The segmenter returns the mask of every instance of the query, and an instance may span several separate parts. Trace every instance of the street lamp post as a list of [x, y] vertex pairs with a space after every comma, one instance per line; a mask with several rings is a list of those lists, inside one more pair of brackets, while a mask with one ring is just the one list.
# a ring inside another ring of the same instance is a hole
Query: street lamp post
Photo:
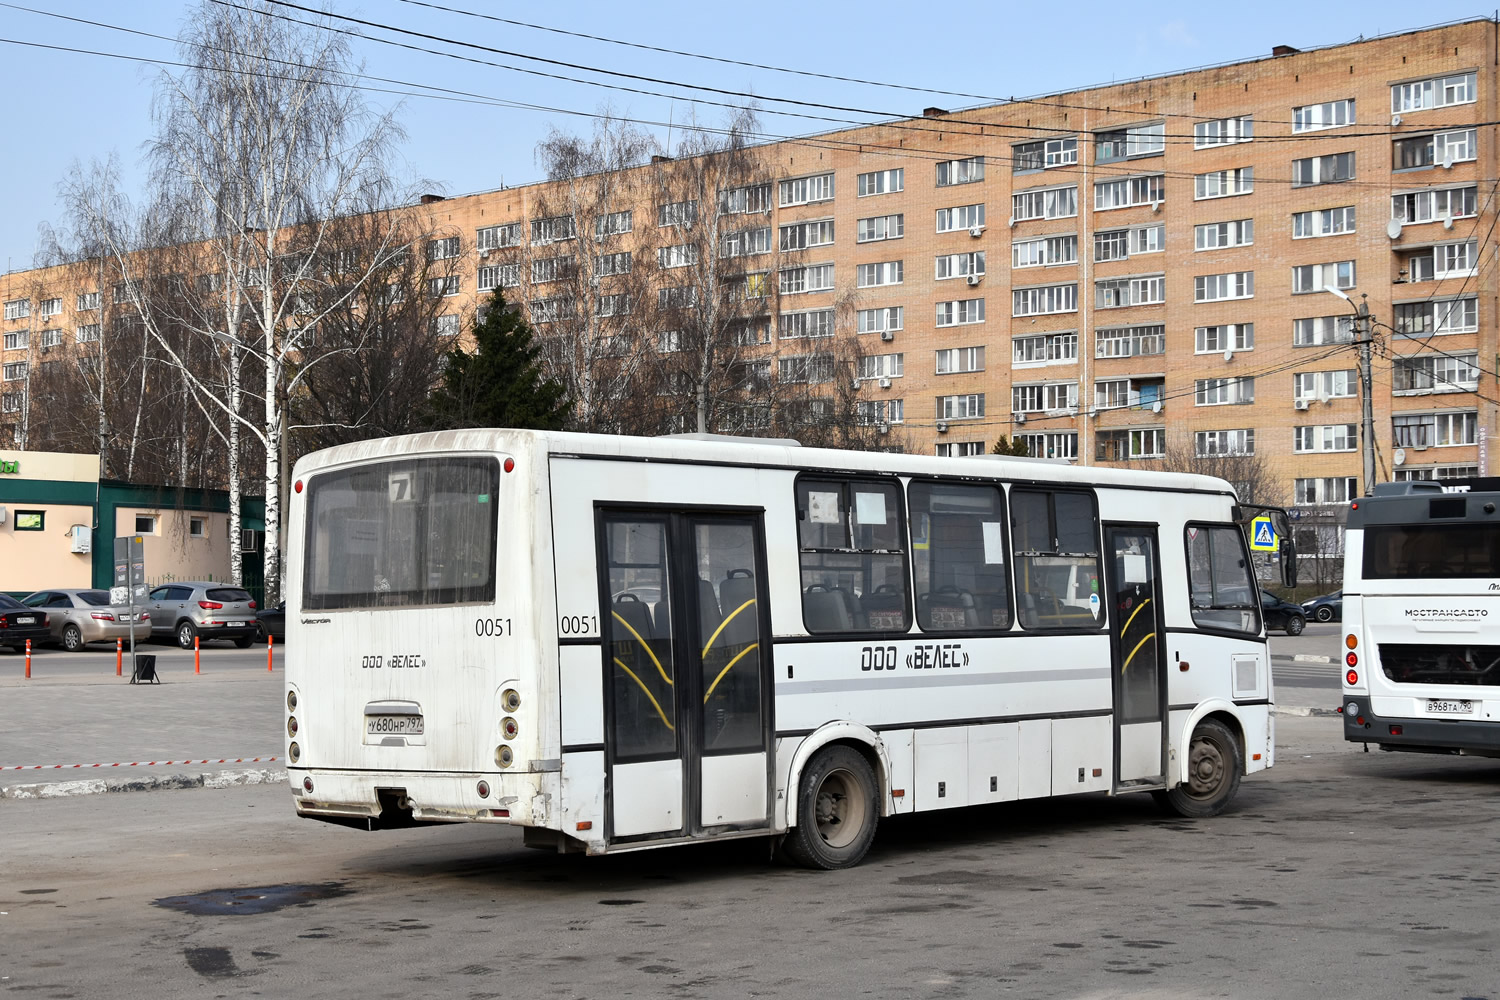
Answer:
[[1363, 459], [1363, 488], [1365, 497], [1373, 494], [1375, 483], [1376, 471], [1372, 389], [1372, 360], [1373, 321], [1369, 313], [1366, 296], [1362, 295], [1360, 303], [1356, 306], [1342, 290], [1326, 286], [1323, 290], [1345, 301], [1354, 312], [1354, 343], [1358, 346], [1362, 407], [1361, 435]]

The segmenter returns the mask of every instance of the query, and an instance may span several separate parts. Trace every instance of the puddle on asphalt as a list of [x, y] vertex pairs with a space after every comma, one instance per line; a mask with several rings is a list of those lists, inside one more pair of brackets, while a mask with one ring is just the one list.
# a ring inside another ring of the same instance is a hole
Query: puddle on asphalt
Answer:
[[257, 887], [223, 888], [194, 894], [166, 897], [155, 900], [154, 905], [197, 915], [246, 915], [268, 913], [290, 906], [308, 905], [316, 901], [349, 895], [352, 891], [339, 882], [317, 884], [292, 884]]

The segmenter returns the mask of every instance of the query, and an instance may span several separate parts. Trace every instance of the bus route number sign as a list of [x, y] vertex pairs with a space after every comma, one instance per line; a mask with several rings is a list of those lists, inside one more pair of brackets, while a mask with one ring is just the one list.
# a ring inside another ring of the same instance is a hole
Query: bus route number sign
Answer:
[[1254, 551], [1276, 552], [1278, 548], [1278, 540], [1270, 516], [1259, 516], [1250, 521], [1250, 548]]

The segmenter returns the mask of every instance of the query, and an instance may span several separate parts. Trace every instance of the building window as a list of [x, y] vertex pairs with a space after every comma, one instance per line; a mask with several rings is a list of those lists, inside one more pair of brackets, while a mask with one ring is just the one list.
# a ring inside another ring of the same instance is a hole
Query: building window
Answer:
[[1243, 195], [1252, 193], [1254, 188], [1254, 167], [1243, 167], [1234, 169], [1218, 171], [1195, 175], [1195, 200], [1202, 200]]
[[1095, 261], [1120, 260], [1136, 255], [1163, 251], [1164, 247], [1164, 224], [1095, 232], [1094, 247]]
[[1149, 204], [1155, 206], [1165, 199], [1165, 175], [1154, 175], [1095, 182], [1095, 210], [1104, 210]]
[[904, 191], [904, 167], [885, 170], [862, 173], [857, 177], [857, 197], [863, 197]]
[[134, 534], [154, 535], [156, 533], [157, 519], [155, 516], [147, 515], [134, 515]]
[[1194, 434], [1195, 457], [1213, 457], [1237, 455], [1244, 456], [1253, 456], [1255, 449], [1255, 429], [1236, 429], [1232, 430], [1200, 431]]
[[985, 161], [983, 155], [961, 159], [936, 163], [936, 187], [942, 187], [959, 185], [983, 181]]
[[207, 519], [202, 517], [189, 517], [189, 536], [195, 538], [205, 538], [207, 535]]
[[1062, 187], [1039, 189], [1032, 189], [1012, 194], [1012, 218], [1017, 221], [1040, 219], [1055, 219], [1076, 217], [1078, 213], [1078, 190], [1076, 185]]
[[936, 304], [936, 327], [946, 327], [983, 323], [985, 319], [985, 300], [981, 298], [941, 302]]
[[521, 223], [512, 223], [506, 225], [481, 228], [476, 230], [476, 248], [480, 251], [493, 250], [520, 245], [521, 239]]
[[1068, 284], [1037, 286], [1013, 289], [1013, 316], [1024, 316], [1076, 312], [1078, 307], [1077, 284]]
[[[1316, 425], [1298, 426], [1294, 428], [1294, 453], [1341, 452], [1350, 452], [1356, 450], [1358, 445], [1357, 426], [1352, 424]], [[1401, 446], [1399, 429], [1396, 434], [1396, 444]], [[1398, 425], [1402, 418], [1396, 417]]]
[[834, 265], [830, 263], [804, 267], [784, 268], [779, 271], [779, 290], [781, 294], [797, 294], [832, 290], [834, 286]]
[[1467, 73], [1392, 85], [1392, 113], [1397, 114], [1476, 102], [1476, 73]]
[[1195, 381], [1195, 406], [1250, 404], [1254, 402], [1254, 377], [1244, 378], [1220, 378], [1200, 379]]
[[78, 343], [91, 343], [99, 341], [101, 334], [101, 325], [97, 323], [81, 325], [75, 330], [75, 341]]
[[941, 233], [985, 227], [985, 205], [981, 203], [936, 210], [936, 232]]
[[985, 393], [972, 393], [967, 394], [940, 396], [936, 400], [936, 418], [940, 420], [948, 420], [978, 418], [985, 416]]
[[630, 252], [618, 252], [594, 257], [594, 272], [596, 276], [601, 277], [623, 275], [631, 272], [634, 261]]
[[1293, 347], [1302, 347], [1353, 343], [1352, 317], [1348, 315], [1314, 317], [1294, 320], [1294, 332]]
[[478, 288], [482, 291], [490, 291], [496, 288], [511, 288], [520, 286], [520, 263], [485, 267], [480, 267], [477, 272], [478, 278]]
[[77, 311], [91, 311], [100, 309], [100, 293], [96, 291], [77, 294], [75, 309]]
[[1301, 505], [1339, 504], [1346, 503], [1359, 496], [1357, 477], [1335, 477], [1296, 479], [1294, 483], [1294, 503]]
[[1396, 304], [1393, 308], [1393, 325], [1398, 337], [1416, 337], [1436, 334], [1469, 333], [1478, 331], [1478, 297], [1461, 298]]
[[830, 172], [813, 176], [781, 181], [779, 185], [779, 200], [781, 208], [832, 200], [834, 196], [834, 174]]
[[1424, 222], [1471, 217], [1477, 213], [1477, 187], [1472, 185], [1467, 187], [1434, 189], [1396, 194], [1392, 196], [1392, 218], [1404, 225]]
[[1164, 325], [1147, 325], [1116, 328], [1105, 328], [1096, 330], [1096, 358], [1112, 358], [1159, 355], [1164, 353]]
[[3, 348], [6, 350], [15, 350], [24, 349], [29, 346], [29, 331], [25, 330], [5, 332], [3, 339]]
[[[533, 323], [547, 323], [560, 321], [573, 318], [576, 313], [576, 302], [571, 296], [533, 299], [530, 304]], [[680, 290], [664, 290], [663, 292]]]
[[697, 220], [698, 204], [696, 200], [686, 200], [678, 202], [665, 204], [658, 206], [658, 227], [691, 227]]
[[1076, 263], [1078, 242], [1077, 235], [1069, 235], [1014, 241], [1012, 245], [1012, 268], [1021, 268]]
[[6, 320], [15, 320], [30, 317], [30, 299], [18, 299], [4, 302], [4, 316]]
[[895, 378], [904, 376], [904, 354], [900, 353], [863, 356], [858, 359], [857, 374], [858, 379]]
[[1473, 411], [1445, 411], [1436, 413], [1397, 415], [1393, 417], [1393, 438], [1395, 446], [1422, 451], [1431, 446], [1450, 447], [1474, 445], [1477, 441], [1477, 413]]
[[904, 234], [904, 215], [896, 214], [862, 219], [857, 221], [857, 242], [862, 243], [902, 238]]
[[431, 327], [433, 335], [438, 337], [455, 336], [460, 332], [460, 317], [456, 314], [446, 314], [433, 317], [431, 321]]
[[789, 313], [781, 313], [778, 317], [778, 335], [781, 340], [809, 338], [831, 337], [835, 334], [834, 310], [827, 309]]
[[1165, 456], [1165, 428], [1142, 428], [1101, 431], [1096, 434], [1096, 459], [1100, 461], [1124, 461], [1161, 458]]
[[719, 198], [720, 211], [725, 214], [749, 214], [767, 212], [771, 209], [771, 184], [767, 182], [721, 190]]
[[1018, 413], [1035, 413], [1063, 411], [1076, 408], [1078, 401], [1078, 386], [1076, 382], [1055, 382], [1012, 386], [1012, 411]]
[[40, 332], [40, 347], [44, 349], [60, 346], [63, 341], [63, 331], [59, 329], [45, 329]]
[[1212, 275], [1200, 275], [1194, 277], [1194, 302], [1206, 302], [1233, 299], [1247, 299], [1254, 296], [1254, 272], [1247, 271]]
[[1292, 283], [1292, 294], [1305, 294], [1319, 292], [1329, 288], [1347, 289], [1355, 286], [1355, 260], [1342, 261], [1298, 266], [1293, 268]]
[[964, 253], [941, 255], [935, 258], [935, 280], [943, 280], [973, 276], [977, 277], [985, 275], [985, 251], [975, 251]]
[[857, 316], [857, 332], [861, 334], [893, 332], [903, 330], [904, 307], [897, 306], [877, 309], [859, 310]]
[[660, 309], [682, 309], [696, 307], [698, 299], [696, 285], [687, 285], [662, 288], [658, 289], [658, 303]]
[[1229, 248], [1252, 245], [1254, 241], [1254, 225], [1251, 219], [1205, 224], [1195, 226], [1195, 251]]
[[1293, 213], [1293, 238], [1298, 239], [1322, 237], [1355, 232], [1355, 206], [1347, 206], [1339, 208]]
[[864, 288], [898, 284], [902, 284], [904, 279], [904, 261], [896, 261], [857, 265], [857, 287]]
[[1253, 137], [1253, 118], [1250, 116], [1214, 120], [1194, 123], [1194, 148], [1200, 148], [1250, 141]]
[[460, 238], [456, 236], [436, 239], [428, 241], [428, 260], [433, 262], [443, 260], [457, 258], [460, 254]]
[[1078, 356], [1078, 336], [1075, 332], [1013, 337], [1012, 364], [1029, 366], [1061, 362], [1076, 361]]
[[0, 395], [0, 413], [18, 413], [22, 410], [23, 393], [8, 392]]
[[1141, 156], [1159, 155], [1165, 151], [1165, 123], [1155, 123], [1095, 134], [1094, 142], [1096, 154], [1094, 159], [1100, 163]]
[[985, 347], [981, 346], [974, 347], [942, 349], [936, 352], [935, 375], [977, 372], [984, 370]]
[[722, 238], [720, 253], [722, 258], [729, 258], [766, 253], [772, 249], [772, 230], [767, 226], [729, 232]]
[[1402, 170], [1426, 168], [1440, 164], [1448, 166], [1458, 162], [1471, 161], [1477, 158], [1477, 132], [1473, 129], [1460, 129], [1421, 136], [1396, 139], [1393, 144], [1393, 169]]
[[684, 244], [658, 248], [658, 262], [660, 267], [664, 269], [672, 269], [696, 265], [698, 261], [698, 247], [694, 244]]
[[1095, 379], [1094, 405], [1097, 409], [1154, 407], [1161, 401], [1165, 381], [1160, 375], [1151, 377], [1106, 379]]
[[984, 441], [968, 441], [966, 442], [950, 442], [938, 443], [935, 447], [935, 456], [940, 457], [951, 457], [956, 458], [981, 456], [986, 454]]
[[1292, 186], [1297, 187], [1348, 182], [1355, 179], [1355, 153], [1353, 151], [1293, 160]]
[[1254, 349], [1254, 323], [1197, 327], [1195, 331], [1195, 353], [1200, 354], [1221, 353], [1225, 351], [1245, 351]]
[[1347, 99], [1302, 106], [1293, 108], [1293, 133], [1340, 127], [1355, 124], [1355, 99]]
[[856, 415], [858, 422], [863, 426], [871, 426], [881, 423], [898, 424], [904, 422], [904, 400], [900, 399], [885, 400], [858, 401]]
[[1076, 459], [1078, 455], [1078, 432], [1037, 432], [1013, 435], [1012, 440], [1025, 444], [1031, 457], [1046, 458]]
[[40, 316], [44, 319], [59, 315], [62, 311], [62, 298], [51, 298], [42, 301], [40, 304]]
[[834, 244], [834, 221], [829, 219], [825, 220], [806, 221], [783, 225], [779, 229], [779, 250], [784, 251], [802, 250], [807, 248]]
[[9, 362], [0, 367], [0, 378], [4, 381], [19, 381], [27, 378], [28, 362]]
[[1129, 277], [1096, 281], [1096, 307], [1102, 309], [1164, 303], [1165, 278], [1162, 274], [1153, 276]]
[[811, 384], [826, 383], [833, 380], [836, 367], [835, 358], [830, 354], [813, 354], [809, 355], [783, 356], [779, 361], [779, 378], [785, 382], [801, 384]]
[[1433, 355], [1395, 359], [1392, 375], [1392, 394], [1414, 394], [1418, 393], [1472, 391], [1478, 388], [1477, 353], [1466, 353], [1457, 355]]
[[1352, 369], [1316, 372], [1303, 372], [1294, 374], [1294, 398], [1309, 401], [1316, 399], [1324, 401], [1335, 398], [1349, 398], [1356, 395], [1358, 383], [1356, 370]]

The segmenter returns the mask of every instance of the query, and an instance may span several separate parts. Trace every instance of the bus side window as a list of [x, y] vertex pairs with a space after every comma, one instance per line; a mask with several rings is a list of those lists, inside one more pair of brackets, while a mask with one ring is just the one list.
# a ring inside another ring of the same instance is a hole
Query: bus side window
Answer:
[[1018, 618], [1024, 629], [1063, 629], [1094, 628], [1104, 623], [1099, 589], [1100, 565], [1098, 516], [1091, 493], [1013, 488], [1011, 494], [1012, 541]]
[[811, 634], [878, 631], [903, 632], [909, 630], [905, 529], [899, 486], [891, 481], [801, 479], [795, 484], [804, 624]]
[[1003, 536], [1003, 498], [998, 486], [913, 482], [908, 489], [913, 526], [913, 562], [918, 626], [925, 631], [949, 631], [1009, 628], [1011, 620]]
[[1260, 592], [1252, 576], [1243, 530], [1233, 525], [1212, 526], [1190, 525], [1185, 529], [1192, 617], [1195, 626], [1251, 633], [1260, 632]]

